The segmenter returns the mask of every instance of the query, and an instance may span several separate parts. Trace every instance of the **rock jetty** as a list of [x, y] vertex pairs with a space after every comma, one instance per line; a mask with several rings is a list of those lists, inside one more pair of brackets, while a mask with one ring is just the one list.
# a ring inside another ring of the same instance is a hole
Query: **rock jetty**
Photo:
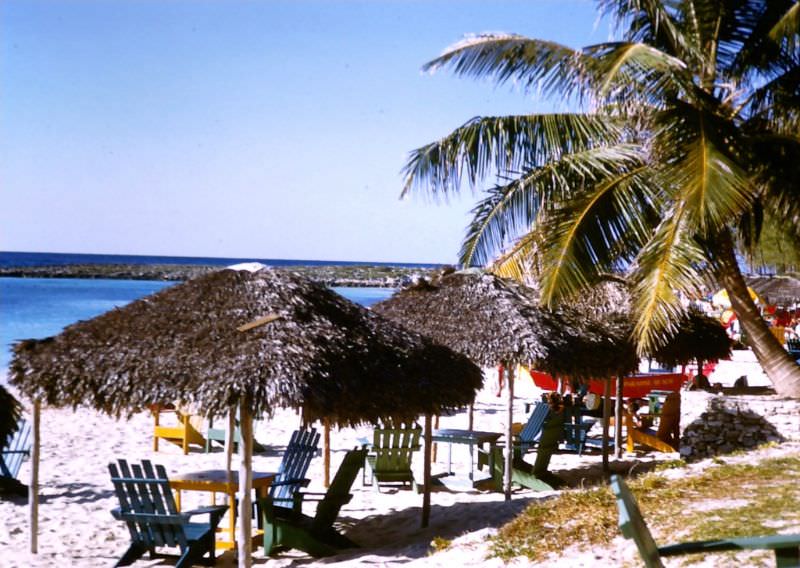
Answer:
[[[0, 268], [0, 277], [76, 278], [183, 281], [223, 268], [219, 266], [199, 265], [180, 265], [164, 264], [160, 265], [134, 264], [77, 264], [28, 267], [10, 267]], [[375, 287], [398, 288], [408, 284], [422, 277], [429, 278], [441, 269], [377, 265], [334, 265], [315, 266], [299, 265], [297, 266], [274, 267], [275, 270], [294, 272], [329, 286], [346, 287]]]

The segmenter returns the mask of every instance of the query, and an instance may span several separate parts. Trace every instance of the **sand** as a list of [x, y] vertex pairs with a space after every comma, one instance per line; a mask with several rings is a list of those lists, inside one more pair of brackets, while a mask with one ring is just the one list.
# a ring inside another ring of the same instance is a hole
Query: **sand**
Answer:
[[[88, 409], [43, 409], [41, 423], [41, 490], [39, 554], [29, 554], [28, 507], [20, 501], [0, 500], [0, 567], [112, 566], [129, 544], [125, 526], [112, 518], [109, 511], [118, 505], [109, 480], [107, 464], [118, 457], [130, 461], [148, 459], [164, 465], [170, 474], [225, 466], [222, 448], [208, 454], [195, 450], [185, 457], [177, 446], [162, 441], [159, 453], [152, 451], [152, 416], [143, 412], [121, 422]], [[254, 564], [271, 566], [324, 565], [500, 566], [505, 564], [497, 559], [487, 560], [487, 537], [522, 511], [532, 500], [548, 498], [553, 492], [515, 491], [511, 502], [505, 502], [501, 493], [473, 491], [465, 481], [450, 491], [443, 488], [433, 493], [430, 527], [420, 528], [422, 496], [408, 490], [377, 490], [362, 485], [360, 477], [353, 486], [353, 500], [341, 510], [340, 520], [347, 535], [362, 547], [327, 559], [315, 560], [296, 550], [265, 559], [261, 550], [254, 552]], [[255, 471], [274, 471], [292, 431], [299, 426], [299, 418], [293, 411], [280, 411], [269, 420], [256, 424], [256, 438], [268, 447], [267, 453], [254, 456]], [[618, 565], [636, 558], [634, 545], [620, 537], [609, 548], [593, 551], [566, 549], [559, 559], [543, 565], [595, 566]], [[550, 469], [574, 487], [600, 478], [600, 455], [555, 454]], [[504, 432], [506, 397], [497, 398], [495, 381], [490, 379], [475, 401], [475, 429]], [[372, 431], [369, 427], [331, 431], [332, 473], [337, 468], [343, 453]], [[658, 461], [676, 458], [677, 454], [650, 454], [611, 461], [614, 469], [646, 468]], [[538, 399], [540, 393], [531, 385], [518, 380], [515, 416], [524, 419], [523, 403]], [[466, 446], [453, 446], [453, 470], [464, 475], [470, 470]], [[323, 459], [315, 457], [308, 473], [312, 480], [309, 490], [322, 491]], [[466, 412], [442, 418], [440, 427], [467, 428]], [[184, 492], [184, 506], [207, 504], [208, 494]], [[447, 446], [440, 444], [434, 473], [446, 470]], [[445, 551], [432, 554], [431, 544], [435, 537], [454, 541]], [[218, 566], [236, 565], [231, 551], [218, 557]], [[422, 453], [414, 459], [415, 477], [422, 480]], [[24, 481], [30, 477], [30, 461], [25, 463], [19, 477]], [[141, 560], [135, 566], [163, 565], [162, 561]], [[526, 560], [520, 559], [510, 565], [530, 565]]]

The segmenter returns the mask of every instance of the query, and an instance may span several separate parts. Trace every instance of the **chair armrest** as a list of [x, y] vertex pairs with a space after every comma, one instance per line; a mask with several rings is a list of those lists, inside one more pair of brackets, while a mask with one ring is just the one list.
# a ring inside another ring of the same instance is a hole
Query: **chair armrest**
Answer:
[[305, 478], [292, 478], [294, 479], [289, 479], [278, 481], [274, 481], [270, 484], [270, 488], [271, 487], [290, 485], [299, 484], [300, 486], [305, 487], [309, 485], [311, 479]]
[[114, 508], [110, 511], [115, 520], [122, 520], [122, 515], [121, 508], [117, 507], [115, 508]]
[[229, 509], [228, 505], [218, 505], [214, 506], [207, 506], [183, 512], [181, 514], [187, 518], [197, 515], [205, 514], [209, 514], [211, 524], [214, 528], [218, 524], [222, 517]]
[[294, 515], [294, 510], [284, 507], [275, 505], [273, 499], [268, 496], [267, 497], [259, 498], [256, 502], [261, 511], [263, 518], [266, 523], [271, 523], [277, 518], [292, 518]]
[[671, 556], [695, 553], [748, 549], [754, 550], [800, 549], [800, 535], [795, 534], [783, 535], [778, 535], [732, 538], [721, 540], [702, 541], [683, 543], [659, 547], [659, 551], [662, 556]]

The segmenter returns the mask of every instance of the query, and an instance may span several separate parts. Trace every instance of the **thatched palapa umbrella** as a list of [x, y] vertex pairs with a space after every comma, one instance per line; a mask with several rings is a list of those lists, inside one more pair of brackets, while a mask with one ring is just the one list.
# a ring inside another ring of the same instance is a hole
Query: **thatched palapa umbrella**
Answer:
[[255, 272], [221, 270], [164, 290], [93, 319], [69, 326], [54, 338], [17, 342], [11, 366], [11, 382], [26, 396], [49, 405], [87, 405], [117, 416], [158, 404], [177, 402], [192, 405], [211, 415], [231, 414], [238, 406], [242, 423], [240, 509], [241, 529], [239, 563], [249, 563], [249, 529], [251, 418], [253, 414], [270, 415], [275, 408], [299, 408], [306, 423], [321, 419], [337, 425], [350, 425], [382, 419], [410, 419], [470, 403], [481, 383], [480, 370], [466, 358], [400, 327], [335, 293], [300, 276], [265, 269]]
[[431, 338], [467, 356], [481, 366], [503, 365], [510, 375], [508, 383], [508, 416], [504, 487], [506, 499], [510, 499], [511, 481], [513, 398], [513, 372], [517, 364], [547, 361], [548, 343], [554, 343], [560, 335], [560, 321], [536, 307], [528, 290], [518, 283], [472, 269], [443, 275], [433, 282], [422, 281], [395, 294], [390, 298], [371, 306], [373, 310]]
[[[549, 310], [538, 307], [536, 291], [516, 281], [472, 269], [443, 275], [431, 283], [423, 281], [399, 292], [388, 299], [373, 305], [372, 309], [455, 350], [463, 353], [481, 366], [494, 366], [501, 364], [512, 374], [517, 364], [527, 364], [552, 374], [587, 379], [617, 376], [635, 369], [637, 362], [635, 350], [623, 331], [610, 334], [608, 327], [597, 319], [565, 307]], [[509, 389], [506, 462], [504, 485], [506, 497], [510, 499], [511, 481], [511, 455], [513, 391], [513, 376], [509, 376]]]

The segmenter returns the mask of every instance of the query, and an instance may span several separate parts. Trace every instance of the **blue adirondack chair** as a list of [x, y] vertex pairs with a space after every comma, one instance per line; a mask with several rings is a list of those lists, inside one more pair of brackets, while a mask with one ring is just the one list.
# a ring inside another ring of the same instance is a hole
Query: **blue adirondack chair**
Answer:
[[31, 443], [31, 425], [25, 419], [20, 419], [17, 430], [11, 438], [7, 446], [0, 451], [0, 477], [4, 477], [14, 479], [18, 476], [23, 460], [30, 455]]
[[[178, 547], [181, 553], [175, 566], [180, 568], [198, 563], [213, 565], [215, 561], [215, 537], [216, 527], [227, 510], [227, 505], [206, 507], [184, 512], [178, 512], [164, 467], [160, 465], [153, 466], [149, 460], [143, 460], [142, 465], [134, 464], [130, 467], [124, 459], [119, 459], [118, 464], [110, 463], [108, 467], [120, 507], [111, 511], [114, 518], [125, 522], [130, 533], [131, 544], [115, 566], [128, 566], [149, 551], [151, 558], [165, 556], [156, 552], [156, 547]], [[189, 522], [192, 516], [209, 514], [209, 523]]]
[[318, 443], [321, 435], [313, 428], [308, 430], [300, 429], [293, 433], [284, 453], [277, 474], [269, 489], [269, 496], [272, 502], [277, 506], [287, 507], [291, 508], [295, 494], [299, 489], [308, 485], [309, 481], [306, 476], [311, 460], [318, 452]]
[[621, 477], [614, 474], [611, 478], [611, 488], [616, 496], [619, 514], [619, 525], [622, 533], [626, 538], [633, 539], [647, 568], [663, 568], [662, 557], [690, 554], [719, 552], [749, 549], [774, 550], [777, 568], [800, 567], [800, 534], [732, 538], [716, 540], [690, 542], [658, 547], [655, 542], [645, 522], [635, 499]]
[[[292, 508], [276, 507], [269, 498], [262, 500], [264, 535], [264, 552], [268, 555], [282, 548], [293, 548], [305, 551], [313, 556], [328, 556], [336, 553], [339, 549], [356, 547], [357, 545], [337, 531], [333, 525], [337, 518], [341, 507], [350, 501], [352, 497], [350, 491], [360, 469], [364, 466], [367, 450], [363, 448], [348, 451], [328, 489], [324, 494], [299, 491], [295, 493]], [[305, 501], [318, 501], [315, 515], [312, 517], [302, 514], [302, 506]]]

